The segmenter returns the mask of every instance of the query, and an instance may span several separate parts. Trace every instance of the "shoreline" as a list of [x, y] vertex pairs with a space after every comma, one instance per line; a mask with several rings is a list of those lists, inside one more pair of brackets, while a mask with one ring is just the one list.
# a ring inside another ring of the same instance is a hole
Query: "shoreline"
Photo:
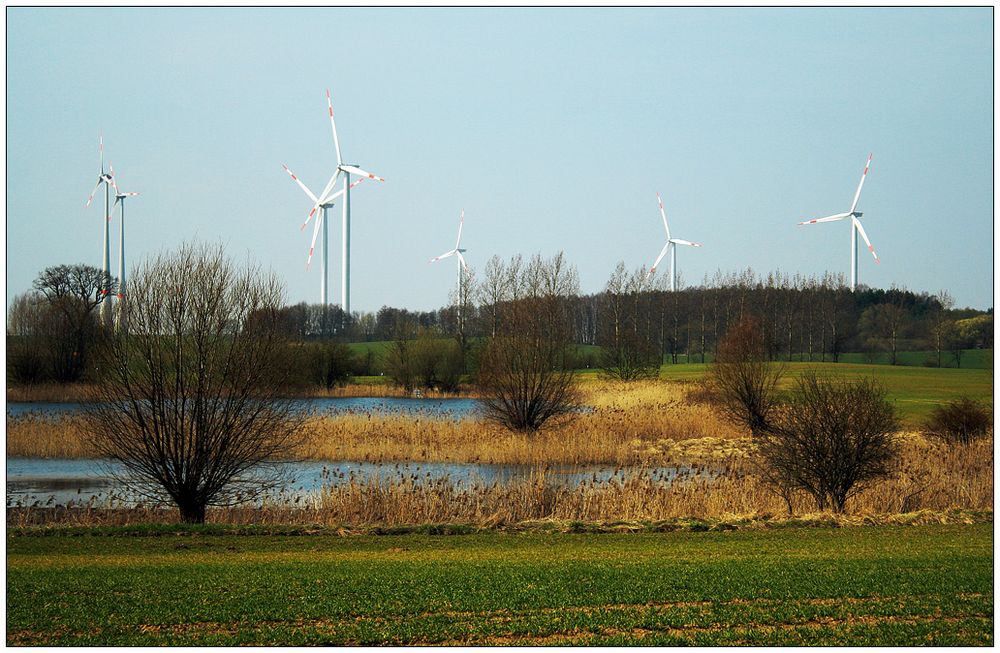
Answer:
[[[407, 392], [403, 389], [389, 384], [352, 383], [330, 389], [316, 388], [296, 389], [281, 396], [286, 399], [347, 398], [396, 398], [419, 399], [476, 399], [482, 396], [469, 386], [461, 386], [457, 392], [445, 392], [434, 390], [423, 390]], [[50, 384], [40, 384], [36, 386], [6, 386], [6, 403], [90, 403], [89, 393], [93, 387], [91, 384], [72, 384], [68, 385]]]

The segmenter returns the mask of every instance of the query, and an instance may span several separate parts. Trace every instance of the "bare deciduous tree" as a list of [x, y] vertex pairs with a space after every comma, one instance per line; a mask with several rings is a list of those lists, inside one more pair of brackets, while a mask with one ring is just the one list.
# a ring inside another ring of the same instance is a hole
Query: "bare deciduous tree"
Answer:
[[655, 377], [659, 373], [660, 353], [654, 343], [649, 340], [650, 330], [641, 323], [644, 312], [647, 316], [650, 311], [644, 309], [642, 296], [651, 294], [645, 287], [645, 269], [639, 269], [629, 276], [623, 262], [619, 263], [606, 285], [601, 300], [602, 314], [601, 326], [598, 331], [601, 348], [601, 365], [603, 374], [611, 379], [626, 382]]
[[525, 288], [525, 296], [505, 304], [498, 334], [488, 340], [481, 354], [478, 381], [486, 414], [489, 419], [512, 430], [533, 432], [539, 430], [548, 420], [573, 413], [580, 405], [570, 361], [572, 357], [572, 323], [569, 302], [580, 290], [576, 269], [567, 265], [561, 253], [547, 262], [536, 255], [522, 272], [517, 258], [507, 266], [507, 272], [516, 271], [509, 281], [516, 288]]
[[954, 306], [954, 300], [947, 290], [940, 290], [929, 312], [928, 319], [928, 329], [931, 343], [936, 355], [936, 367], [943, 367], [942, 352], [946, 349], [950, 336], [954, 329], [954, 322], [949, 318], [948, 313]]
[[221, 247], [185, 244], [174, 253], [166, 253], [140, 265], [128, 284], [128, 317], [125, 331], [106, 340], [101, 377], [85, 416], [88, 434], [99, 453], [121, 464], [125, 471], [120, 480], [144, 496], [176, 504], [184, 522], [204, 522], [206, 507], [255, 498], [281, 481], [281, 460], [298, 455], [304, 416], [283, 393], [289, 374], [282, 335], [281, 314], [282, 287], [277, 279], [250, 265], [240, 268], [225, 258]]
[[43, 322], [47, 331], [46, 340], [50, 358], [52, 375], [56, 381], [66, 383], [80, 380], [87, 368], [89, 355], [100, 328], [96, 311], [97, 307], [117, 292], [117, 280], [96, 267], [83, 264], [53, 266], [43, 270], [33, 283], [34, 289], [44, 297], [49, 309]]
[[7, 371], [8, 379], [17, 383], [33, 384], [44, 380], [49, 372], [49, 368], [46, 343], [46, 325], [51, 309], [40, 294], [36, 292], [29, 292], [14, 297], [8, 312], [7, 325]]
[[418, 329], [416, 321], [410, 315], [401, 315], [395, 322], [393, 329], [393, 340], [389, 345], [384, 355], [384, 362], [386, 370], [395, 383], [408, 392], [414, 389], [417, 376], [416, 363], [414, 359], [413, 342], [417, 335]]
[[759, 440], [759, 452], [768, 471], [765, 477], [785, 490], [800, 490], [811, 494], [820, 510], [831, 509], [842, 512], [848, 499], [871, 483], [889, 475], [898, 452], [895, 437], [899, 424], [895, 409], [886, 399], [886, 391], [875, 380], [863, 379], [855, 381], [821, 380], [812, 372], [801, 377], [788, 405], [779, 411]]
[[768, 362], [766, 341], [757, 323], [752, 317], [744, 317], [732, 327], [720, 341], [715, 359], [710, 368], [710, 382], [720, 399], [723, 411], [732, 422], [748, 427], [754, 437], [759, 435], [768, 428], [770, 418], [778, 402], [777, 387], [784, 370], [784, 364]]

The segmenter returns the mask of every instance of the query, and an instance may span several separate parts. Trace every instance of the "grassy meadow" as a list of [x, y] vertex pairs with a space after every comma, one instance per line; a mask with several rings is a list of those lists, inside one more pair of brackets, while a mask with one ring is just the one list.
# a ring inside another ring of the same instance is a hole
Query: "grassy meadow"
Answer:
[[640, 534], [486, 533], [457, 536], [232, 535], [219, 528], [147, 531], [113, 530], [67, 538], [59, 531], [7, 531], [7, 645], [371, 645], [375, 644], [500, 645], [993, 645], [993, 524], [965, 525], [885, 526]]

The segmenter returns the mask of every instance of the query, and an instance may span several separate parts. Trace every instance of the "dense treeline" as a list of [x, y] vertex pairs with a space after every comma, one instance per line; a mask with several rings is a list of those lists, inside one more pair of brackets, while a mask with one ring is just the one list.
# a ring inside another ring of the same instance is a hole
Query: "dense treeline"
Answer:
[[[742, 318], [753, 318], [764, 334], [770, 360], [838, 361], [845, 352], [862, 352], [873, 361], [879, 355], [896, 364], [899, 351], [930, 351], [925, 365], [961, 366], [963, 350], [993, 347], [993, 316], [990, 310], [956, 309], [948, 292], [918, 293], [902, 288], [849, 290], [842, 276], [807, 277], [776, 272], [762, 276], [753, 271], [717, 272], [698, 285], [669, 292], [664, 277], [647, 278], [645, 269], [628, 270], [620, 262], [600, 293], [580, 294], [575, 269], [560, 255], [546, 261], [539, 256], [488, 260], [478, 280], [472, 272], [446, 306], [435, 311], [416, 311], [385, 306], [376, 312], [343, 313], [340, 307], [301, 303], [284, 307], [281, 313], [283, 334], [292, 342], [290, 356], [301, 356], [300, 384], [331, 387], [355, 375], [390, 375], [404, 388], [427, 386], [452, 389], [463, 376], [475, 376], [483, 343], [503, 332], [514, 307], [546, 293], [558, 297], [559, 313], [566, 316], [571, 343], [598, 346], [601, 350], [577, 350], [572, 365], [602, 368], [612, 376], [627, 379], [652, 375], [660, 363], [712, 361], [721, 337]], [[8, 312], [8, 378], [13, 382], [80, 381], [93, 372], [88, 352], [101, 335], [99, 311], [100, 272], [86, 266], [61, 266], [43, 271], [32, 290], [15, 298]], [[545, 287], [551, 278], [572, 278], [571, 291]], [[388, 342], [384, 347], [345, 347], [346, 343]]]
[[[602, 292], [567, 298], [574, 343], [604, 347], [604, 356], [580, 361], [591, 366], [608, 364], [607, 357], [634, 355], [640, 368], [650, 360], [671, 362], [712, 360], [721, 337], [731, 325], [746, 317], [753, 317], [765, 332], [769, 356], [776, 360], [838, 361], [844, 352], [861, 352], [871, 357], [884, 352], [894, 364], [898, 351], [927, 350], [933, 353], [926, 364], [961, 366], [961, 350], [993, 347], [992, 310], [955, 309], [948, 292], [918, 293], [902, 288], [878, 289], [863, 286], [851, 293], [842, 276], [803, 277], [777, 273], [760, 276], [750, 270], [737, 273], [717, 273], [698, 286], [668, 292], [656, 277], [649, 281], [643, 268], [630, 273], [619, 263]], [[327, 308], [330, 317], [324, 320], [322, 306], [301, 304], [287, 309], [294, 334], [306, 339], [336, 339], [347, 342], [395, 341], [402, 326], [467, 339], [485, 338], [497, 334], [502, 305], [518, 298], [519, 289], [510, 287], [510, 279], [535, 263], [517, 257], [507, 262], [495, 257], [488, 262], [483, 278], [463, 299], [464, 320], [459, 330], [456, 305], [422, 313], [383, 306], [377, 313], [360, 313], [347, 320], [338, 307]]]

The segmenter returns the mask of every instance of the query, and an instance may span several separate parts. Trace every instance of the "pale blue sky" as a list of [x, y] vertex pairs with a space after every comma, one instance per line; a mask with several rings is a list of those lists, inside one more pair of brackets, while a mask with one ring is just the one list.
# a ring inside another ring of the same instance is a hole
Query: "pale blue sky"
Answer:
[[[652, 263], [664, 241], [654, 195], [662, 192], [675, 236], [705, 243], [701, 250], [679, 249], [678, 265], [690, 285], [718, 268], [814, 274], [849, 271], [849, 224], [795, 225], [800, 220], [847, 211], [869, 151], [876, 155], [858, 209], [882, 263], [861, 252], [860, 281], [874, 286], [951, 291], [960, 306], [991, 307], [993, 271], [993, 134], [992, 9], [684, 9], [147, 9], [8, 9], [7, 14], [7, 294], [23, 292], [43, 267], [65, 262], [101, 263], [101, 205], [83, 209], [98, 172], [97, 135], [101, 129], [122, 189], [143, 193], [128, 204], [127, 247], [131, 261], [187, 239], [223, 240], [232, 256], [251, 255], [286, 279], [289, 301], [319, 301], [319, 266], [304, 270], [309, 236], [297, 229], [311, 204], [280, 168], [284, 162], [318, 192], [335, 167], [324, 92], [331, 88], [344, 158], [387, 178], [386, 184], [363, 183], [352, 196], [352, 309], [376, 310], [384, 304], [426, 310], [444, 305], [455, 278], [452, 263], [428, 265], [427, 260], [453, 246], [460, 209], [466, 209], [465, 245], [469, 263], [479, 269], [491, 255], [563, 251], [579, 268], [584, 292], [599, 291], [619, 259], [631, 268]], [[331, 225], [331, 301], [340, 302], [340, 211]], [[112, 269], [117, 270], [117, 217], [112, 238]]]

